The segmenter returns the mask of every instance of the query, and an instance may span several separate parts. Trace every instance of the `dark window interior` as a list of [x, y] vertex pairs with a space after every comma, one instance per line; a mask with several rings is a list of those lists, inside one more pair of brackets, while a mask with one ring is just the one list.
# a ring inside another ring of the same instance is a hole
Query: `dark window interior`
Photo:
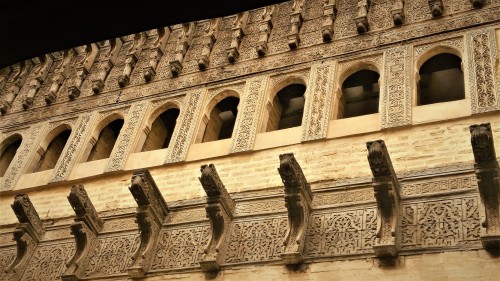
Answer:
[[167, 110], [157, 117], [151, 126], [151, 130], [148, 135], [144, 144], [142, 151], [148, 151], [166, 148], [169, 146], [176, 123], [180, 110], [176, 108], [172, 108]]
[[339, 118], [346, 118], [370, 114], [377, 113], [379, 105], [379, 92], [380, 92], [378, 80], [379, 80], [379, 75], [377, 72], [369, 70], [361, 70], [349, 76], [343, 83], [342, 88], [341, 107], [339, 110]]
[[0, 177], [3, 177], [14, 157], [17, 151], [21, 144], [22, 140], [19, 136], [17, 139], [16, 139], [3, 150], [0, 154]]
[[118, 119], [113, 121], [106, 126], [100, 133], [99, 137], [92, 149], [87, 160], [87, 161], [91, 161], [103, 159], [108, 158], [111, 154], [113, 148], [117, 139], [122, 128], [124, 123], [124, 119]]
[[227, 97], [221, 101], [215, 106], [210, 115], [210, 119], [205, 130], [204, 136], [202, 142], [206, 142], [231, 138], [237, 115], [237, 107], [239, 103], [239, 98], [235, 97]]

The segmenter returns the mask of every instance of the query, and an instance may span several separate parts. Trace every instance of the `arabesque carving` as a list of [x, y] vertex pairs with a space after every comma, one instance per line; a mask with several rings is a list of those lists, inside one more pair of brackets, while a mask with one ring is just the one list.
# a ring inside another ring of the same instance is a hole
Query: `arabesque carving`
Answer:
[[104, 55], [104, 57], [101, 61], [98, 73], [97, 78], [92, 81], [92, 90], [94, 94], [99, 94], [103, 90], [105, 81], [112, 68], [113, 68], [117, 60], [117, 58], [123, 43], [123, 40], [119, 37], [108, 40], [109, 48]]
[[396, 175], [385, 143], [381, 140], [371, 142], [367, 142], [368, 155], [368, 159], [373, 176], [372, 184], [374, 189], [377, 206], [377, 228], [375, 244], [373, 246], [375, 253], [378, 257], [396, 256], [400, 248], [400, 185]]
[[53, 62], [54, 58], [52, 54], [46, 54], [46, 55], [38, 57], [39, 65], [36, 71], [35, 70], [34, 78], [30, 81], [29, 88], [27, 95], [22, 102], [22, 106], [25, 111], [32, 106], [35, 96], [39, 89], [46, 79]]
[[258, 42], [256, 47], [256, 51], [259, 57], [264, 56], [268, 51], [268, 41], [273, 27], [272, 18], [274, 13], [276, 9], [276, 5], [269, 6], [263, 7], [263, 11], [261, 16], [261, 20], [259, 23], [259, 30], [260, 34]]
[[394, 3], [392, 7], [391, 12], [393, 18], [393, 22], [395, 26], [400, 26], [404, 23], [405, 19], [405, 15], [404, 10], [405, 0], [394, 0]]
[[96, 58], [99, 51], [98, 45], [94, 43], [88, 44], [83, 47], [83, 55], [80, 60], [77, 64], [76, 69], [76, 76], [73, 80], [68, 87], [68, 96], [70, 100], [73, 100], [80, 96], [80, 88], [84, 80], [87, 76]]
[[203, 48], [202, 46], [201, 56], [198, 60], [198, 67], [200, 70], [204, 70], [208, 67], [210, 55], [214, 44], [216, 40], [216, 33], [219, 28], [220, 18], [215, 18], [217, 19], [212, 19], [208, 22], [207, 26], [204, 31], [204, 35], [202, 41]]
[[444, 8], [442, 0], [428, 0], [429, 7], [432, 15], [435, 18], [442, 16], [444, 12]]
[[147, 65], [143, 69], [143, 76], [146, 82], [150, 82], [156, 74], [156, 70], [158, 63], [163, 55], [164, 55], [168, 40], [170, 36], [171, 31], [171, 27], [166, 27], [162, 28], [157, 28], [157, 40], [153, 43], [153, 47], [151, 47], [151, 52], [149, 56], [149, 60]]
[[323, 6], [323, 22], [321, 27], [321, 31], [322, 37], [324, 42], [328, 42], [332, 40], [333, 40], [334, 30], [334, 22], [336, 18], [337, 10], [337, 1], [335, 0], [325, 0]]
[[288, 228], [284, 242], [285, 247], [281, 256], [284, 264], [297, 264], [302, 262], [304, 258], [304, 254], [305, 238], [307, 231], [312, 204], [313, 195], [310, 186], [305, 177], [300, 166], [292, 153], [279, 154], [280, 164], [278, 170], [285, 188], [285, 203], [288, 213]]
[[62, 58], [60, 64], [56, 68], [54, 76], [52, 78], [52, 83], [49, 91], [45, 93], [45, 101], [47, 104], [51, 104], [56, 101], [57, 94], [61, 86], [68, 76], [71, 68], [71, 62], [76, 55], [76, 51], [72, 48], [63, 51]]
[[288, 45], [290, 49], [297, 49], [301, 40], [299, 34], [299, 32], [302, 26], [303, 20], [303, 15], [302, 15], [305, 2], [305, 0], [293, 0], [292, 13], [290, 16], [291, 27], [289, 32], [287, 36], [287, 39]]
[[239, 50], [240, 45], [242, 40], [245, 35], [246, 31], [246, 27], [248, 19], [248, 11], [237, 14], [232, 26], [231, 33], [231, 41], [230, 46], [227, 50], [227, 58], [230, 63], [234, 63], [240, 55]]
[[125, 61], [125, 66], [122, 73], [118, 79], [118, 83], [121, 88], [125, 87], [130, 82], [130, 76], [138, 61], [140, 53], [141, 53], [145, 43], [147, 39], [147, 32], [140, 32], [135, 34], [133, 39], [133, 43], [130, 47], [127, 53]]
[[371, 0], [358, 0], [357, 5], [357, 14], [355, 18], [354, 17], [354, 22], [355, 22], [358, 34], [362, 34], [367, 32], [369, 29], [368, 16], [368, 12], [370, 8], [371, 4]]
[[183, 66], [183, 61], [187, 51], [190, 47], [194, 31], [194, 23], [193, 22], [189, 23], [182, 23], [182, 31], [179, 36], [179, 38], [175, 52], [175, 55], [173, 60], [169, 62], [170, 67], [170, 71], [173, 76], [178, 76], [182, 70]]
[[0, 105], [0, 113], [4, 116], [11, 107], [21, 88], [24, 84], [30, 73], [32, 69], [33, 64], [31, 60], [26, 60], [28, 61], [23, 61], [15, 65], [12, 70], [13, 74], [12, 73], [9, 79], [10, 85], [11, 86], [7, 89], [7, 93], [5, 97], [2, 101]]
[[471, 141], [475, 162], [474, 166], [482, 205], [480, 210], [481, 220], [481, 240], [484, 248], [489, 249], [499, 249], [500, 245], [500, 177], [499, 164], [496, 158], [492, 132], [490, 123], [475, 125], [470, 125]]
[[205, 255], [200, 263], [201, 268], [205, 271], [214, 271], [219, 270], [224, 258], [225, 252], [225, 241], [231, 230], [231, 223], [235, 207], [234, 201], [231, 198], [220, 178], [213, 164], [201, 165], [201, 176], [199, 179], [207, 195], [207, 203], [205, 207], [211, 226], [211, 239], [204, 251]]

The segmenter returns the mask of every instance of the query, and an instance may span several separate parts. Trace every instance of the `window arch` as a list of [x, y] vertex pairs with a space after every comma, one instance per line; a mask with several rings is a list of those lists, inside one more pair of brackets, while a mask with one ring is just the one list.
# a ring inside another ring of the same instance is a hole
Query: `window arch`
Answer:
[[177, 119], [179, 115], [180, 111], [178, 108], [169, 108], [160, 114], [153, 122], [150, 130], [147, 136], [141, 151], [148, 151], [166, 148], [169, 146], [176, 124]]
[[97, 139], [97, 140], [93, 146], [87, 159], [86, 160], [87, 162], [97, 160], [108, 158], [111, 154], [113, 148], [116, 142], [124, 123], [124, 121], [121, 117], [111, 122], [101, 130]]
[[9, 166], [16, 154], [16, 153], [22, 142], [22, 137], [17, 134], [13, 136], [4, 141], [3, 145], [0, 146], [0, 177], [3, 177]]
[[417, 86], [417, 105], [423, 105], [465, 99], [464, 75], [462, 69], [461, 58], [455, 54], [447, 53], [442, 53], [431, 57], [422, 64], [419, 70], [419, 74]]
[[342, 84], [342, 91], [338, 113], [338, 118], [347, 118], [370, 114], [377, 113], [379, 109], [379, 94], [380, 90], [379, 81], [380, 75], [375, 71], [366, 69], [362, 69], [352, 74], [345, 79]]
[[72, 130], [66, 127], [65, 129], [54, 137], [47, 146], [46, 149], [43, 146], [43, 152], [40, 157], [36, 164], [30, 172], [38, 172], [53, 169], [57, 163], [58, 160], [61, 155], [64, 148], [69, 138]]
[[209, 120], [206, 124], [201, 142], [207, 142], [231, 138], [233, 131], [238, 111], [239, 98], [232, 96], [228, 96], [216, 104], [211, 111], [209, 117], [208, 115]]
[[305, 101], [304, 95], [306, 90], [306, 86], [300, 83], [295, 83], [286, 86], [276, 93], [273, 99], [273, 101], [269, 110], [268, 120], [264, 130], [267, 132], [301, 126]]

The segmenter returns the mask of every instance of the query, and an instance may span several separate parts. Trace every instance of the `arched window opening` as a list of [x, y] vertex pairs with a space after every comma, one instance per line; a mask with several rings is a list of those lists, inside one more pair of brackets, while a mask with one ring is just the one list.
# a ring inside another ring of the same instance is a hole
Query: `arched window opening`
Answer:
[[378, 112], [379, 104], [379, 94], [380, 90], [378, 81], [380, 76], [377, 72], [369, 70], [360, 70], [349, 76], [342, 84], [342, 93], [340, 101], [340, 107], [338, 113], [338, 118], [347, 118], [364, 115], [376, 113]]
[[113, 148], [119, 135], [124, 123], [124, 119], [117, 119], [108, 124], [105, 128], [102, 129], [99, 135], [98, 139], [94, 145], [87, 159], [87, 162], [97, 160], [108, 158], [111, 154]]
[[306, 90], [306, 86], [301, 84], [291, 84], [280, 90], [275, 96], [273, 100], [273, 104], [269, 114], [268, 122], [266, 127], [266, 131], [271, 131], [284, 129], [301, 126], [305, 101], [304, 94]]
[[54, 168], [68, 140], [71, 133], [69, 129], [62, 132], [53, 139], [50, 143], [35, 167], [34, 172], [38, 172], [48, 170]]
[[420, 78], [418, 82], [417, 91], [417, 105], [423, 105], [465, 99], [464, 80], [464, 76], [461, 67], [461, 58], [455, 55], [447, 53], [443, 53], [435, 56], [426, 61], [421, 67], [419, 71]]
[[151, 126], [151, 129], [145, 141], [142, 151], [148, 151], [166, 148], [169, 146], [176, 123], [180, 110], [176, 108], [172, 108], [167, 110], [157, 117]]
[[2, 150], [4, 151], [0, 151], [0, 177], [3, 177], [13, 159], [14, 158], [17, 151], [20, 146], [22, 141], [22, 137], [18, 137], [14, 139], [13, 140], [13, 141]]
[[239, 103], [239, 98], [235, 97], [227, 97], [219, 102], [213, 109], [210, 115], [210, 120], [209, 120], [205, 130], [202, 142], [207, 142], [231, 138], [237, 115], [238, 112], [237, 107]]

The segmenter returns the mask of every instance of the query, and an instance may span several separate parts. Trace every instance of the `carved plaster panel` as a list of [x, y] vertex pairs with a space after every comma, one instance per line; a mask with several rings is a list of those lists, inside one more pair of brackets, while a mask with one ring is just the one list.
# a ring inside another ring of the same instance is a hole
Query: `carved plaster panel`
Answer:
[[124, 218], [120, 218], [110, 219], [103, 221], [105, 222], [103, 226], [102, 233], [116, 232], [119, 231], [131, 230], [135, 230], [137, 229], [137, 225], [135, 222], [135, 217], [126, 217]]
[[206, 210], [203, 208], [190, 209], [192, 208], [189, 209], [177, 210], [170, 213], [170, 217], [168, 221], [168, 224], [184, 223], [188, 222], [203, 221], [207, 220], [206, 215]]
[[[16, 249], [13, 247], [7, 247], [5, 248], [0, 248], [0, 268], [5, 269], [10, 265], [15, 258], [16, 256]], [[4, 280], [1, 278], [4, 278], [5, 274], [4, 270], [0, 270], [0, 280]]]
[[373, 190], [370, 186], [370, 188], [366, 188], [354, 190], [348, 190], [344, 189], [337, 191], [328, 192], [316, 193], [313, 200], [314, 207], [321, 207], [341, 205], [347, 205], [358, 204], [375, 201], [373, 194]]
[[477, 186], [477, 178], [473, 175], [465, 175], [463, 176], [455, 176], [443, 178], [422, 181], [412, 182], [407, 183], [403, 182], [401, 184], [402, 189], [401, 196], [417, 196], [437, 193], [455, 191], [475, 189]]
[[264, 200], [263, 199], [240, 202], [237, 202], [235, 212], [237, 216], [247, 216], [259, 214], [266, 214], [282, 212], [286, 212], [285, 203], [283, 199], [279, 198], [280, 199]]
[[61, 275], [66, 267], [65, 264], [70, 260], [73, 255], [75, 250], [73, 241], [70, 242], [53, 244], [43, 244], [38, 246], [29, 263], [21, 280], [54, 280], [59, 279]]

